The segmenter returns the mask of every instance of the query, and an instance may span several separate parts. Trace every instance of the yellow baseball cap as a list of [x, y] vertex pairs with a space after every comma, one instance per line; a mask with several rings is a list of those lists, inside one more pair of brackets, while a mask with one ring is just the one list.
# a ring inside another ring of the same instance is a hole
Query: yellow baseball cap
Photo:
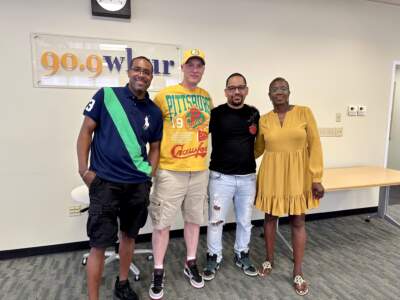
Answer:
[[189, 49], [184, 52], [183, 57], [182, 64], [186, 64], [188, 60], [194, 57], [196, 57], [202, 60], [205, 65], [205, 54], [202, 50], [198, 49]]

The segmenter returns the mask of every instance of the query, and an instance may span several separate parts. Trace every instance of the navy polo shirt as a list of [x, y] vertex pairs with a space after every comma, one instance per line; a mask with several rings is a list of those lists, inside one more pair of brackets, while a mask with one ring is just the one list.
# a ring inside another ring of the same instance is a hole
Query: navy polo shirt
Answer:
[[[104, 89], [99, 89], [84, 110], [84, 115], [90, 118], [96, 122], [96, 126], [91, 144], [90, 163], [90, 170], [94, 171], [100, 178], [119, 183], [141, 183], [149, 180], [149, 177], [143, 172], [138, 170], [131, 158], [121, 137], [104, 103]], [[163, 123], [161, 110], [150, 99], [148, 93], [146, 93], [145, 99], [137, 99], [127, 85], [124, 87], [113, 87], [112, 89], [119, 100], [127, 116], [141, 149], [141, 155], [145, 161], [148, 161], [147, 154], [146, 144], [160, 141], [162, 137], [162, 127]]]

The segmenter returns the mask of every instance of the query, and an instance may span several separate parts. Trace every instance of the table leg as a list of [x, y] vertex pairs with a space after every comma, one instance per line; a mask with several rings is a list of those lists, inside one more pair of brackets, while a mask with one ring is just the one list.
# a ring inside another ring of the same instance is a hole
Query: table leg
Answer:
[[380, 190], [379, 195], [379, 199], [378, 212], [371, 216], [367, 216], [369, 217], [365, 220], [369, 222], [371, 218], [377, 217], [382, 218], [398, 228], [400, 228], [400, 223], [395, 220], [390, 216], [388, 214], [389, 195], [390, 191], [390, 186], [386, 186], [388, 187], [381, 187]]
[[378, 217], [382, 218], [386, 215], [389, 198], [390, 187], [381, 187], [379, 193], [379, 198], [378, 211], [377, 213]]
[[384, 218], [387, 221], [393, 225], [399, 228], [400, 228], [400, 223], [395, 220], [390, 216], [389, 215], [385, 215]]

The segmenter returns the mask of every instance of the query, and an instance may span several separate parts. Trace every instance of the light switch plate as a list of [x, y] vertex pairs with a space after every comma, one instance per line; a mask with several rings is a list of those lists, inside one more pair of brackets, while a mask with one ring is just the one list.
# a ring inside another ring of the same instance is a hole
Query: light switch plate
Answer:
[[319, 128], [319, 133], [320, 137], [342, 137], [343, 135], [343, 127], [322, 127], [324, 128]]
[[343, 135], [343, 127], [337, 127], [336, 130], [336, 137], [342, 137]]

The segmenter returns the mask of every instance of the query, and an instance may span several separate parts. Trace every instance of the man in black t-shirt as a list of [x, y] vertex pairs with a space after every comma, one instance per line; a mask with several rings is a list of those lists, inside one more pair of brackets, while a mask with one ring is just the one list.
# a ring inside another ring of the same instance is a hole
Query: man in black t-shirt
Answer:
[[237, 72], [227, 77], [225, 93], [228, 102], [212, 109], [209, 128], [212, 138], [212, 147], [209, 182], [209, 220], [207, 234], [207, 263], [203, 275], [204, 280], [212, 280], [222, 261], [222, 232], [226, 217], [233, 201], [236, 220], [236, 238], [234, 247], [235, 257], [235, 263], [246, 275], [256, 276], [257, 272], [249, 257], [249, 246], [252, 225], [251, 221], [253, 206], [256, 190], [256, 166], [254, 154], [254, 144], [257, 132], [260, 115], [257, 109], [243, 103], [248, 93], [248, 89], [245, 77]]

